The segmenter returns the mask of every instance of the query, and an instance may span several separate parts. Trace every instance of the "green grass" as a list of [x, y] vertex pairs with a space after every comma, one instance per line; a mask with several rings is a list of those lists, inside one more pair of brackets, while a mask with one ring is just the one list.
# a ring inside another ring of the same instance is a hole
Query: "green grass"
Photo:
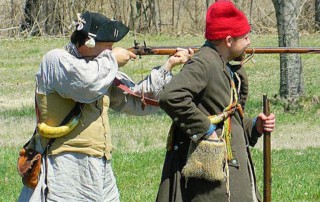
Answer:
[[[320, 201], [320, 177], [319, 162], [318, 160], [320, 156], [319, 149], [315, 148], [309, 148], [301, 151], [295, 150], [288, 150], [272, 151], [272, 201]], [[161, 172], [165, 151], [163, 150], [154, 150], [149, 152], [135, 153], [115, 153], [114, 158], [113, 165], [117, 179], [118, 186], [121, 191], [121, 197], [122, 201], [154, 201], [160, 180]], [[263, 196], [263, 165], [262, 152], [259, 150], [253, 149], [253, 157], [255, 164], [258, 184], [261, 195]]]
[[30, 106], [22, 106], [22, 108], [17, 108], [9, 110], [6, 110], [0, 109], [0, 115], [4, 117], [4, 118], [15, 117], [29, 117], [34, 116], [35, 111], [34, 106], [28, 105]]
[[[256, 116], [262, 109], [262, 95], [266, 93], [271, 100], [271, 111], [277, 115], [277, 130], [272, 133], [272, 141], [286, 143], [292, 148], [300, 148], [295, 150], [289, 149], [283, 149], [282, 145], [273, 144], [272, 159], [273, 163], [272, 172], [273, 176], [272, 193], [273, 201], [320, 201], [319, 157], [320, 153], [320, 139], [316, 137], [320, 132], [320, 104], [317, 100], [320, 96], [320, 73], [319, 68], [320, 54], [301, 55], [305, 82], [305, 94], [299, 103], [300, 107], [290, 113], [284, 112], [283, 103], [273, 98], [278, 95], [280, 79], [279, 55], [255, 55], [255, 63], [248, 62], [245, 67], [248, 74], [250, 85], [249, 99], [245, 111], [248, 116]], [[34, 100], [34, 91], [35, 83], [34, 76], [37, 71], [39, 63], [45, 52], [53, 48], [61, 48], [68, 42], [68, 38], [31, 38], [27, 39], [1, 39], [0, 60], [0, 191], [0, 202], [16, 201], [22, 185], [16, 170], [16, 162], [19, 148], [28, 140], [32, 133], [35, 125]], [[137, 201], [154, 201], [160, 179], [167, 134], [171, 120], [163, 111], [144, 117], [131, 116], [118, 113], [110, 110], [109, 116], [115, 149], [113, 163], [122, 201], [126, 202]], [[162, 35], [156, 36], [141, 36], [137, 37], [129, 36], [116, 45], [124, 47], [132, 47], [134, 38], [141, 42], [146, 41], [149, 46], [185, 46], [189, 45], [200, 46], [203, 42], [203, 36], [189, 35], [182, 37], [174, 37]], [[152, 67], [162, 64], [168, 56], [145, 56], [135, 61], [131, 61], [120, 69], [137, 81], [147, 74]], [[252, 46], [277, 46], [277, 37], [251, 35]], [[261, 148], [257, 144], [257, 149], [253, 150], [259, 186], [262, 192], [262, 159]], [[301, 46], [320, 46], [320, 35], [301, 35]], [[174, 69], [174, 73], [178, 72], [180, 67]]]
[[157, 193], [158, 186], [160, 182], [161, 172], [164, 155], [164, 150], [152, 150], [148, 152], [120, 153], [115, 152], [114, 157], [113, 166], [115, 173], [121, 197], [121, 201], [146, 201], [154, 201]]
[[[309, 148], [304, 150], [280, 150], [272, 151], [271, 158], [272, 156], [272, 166], [271, 170], [272, 174], [272, 201], [320, 201], [320, 179], [319, 160], [319, 148]], [[259, 188], [261, 195], [263, 192], [263, 167], [262, 152], [258, 150], [253, 150], [254, 160], [256, 169]]]
[[[272, 201], [304, 201], [315, 202], [320, 200], [320, 179], [319, 160], [320, 156], [319, 149], [315, 148], [308, 148], [304, 150], [288, 150], [272, 151]], [[144, 152], [114, 152], [113, 168], [117, 179], [118, 186], [121, 196], [121, 201], [128, 202], [134, 201], [145, 202], [154, 201], [160, 180], [162, 165], [165, 153], [164, 149], [156, 149]], [[7, 202], [15, 201], [19, 195], [21, 187], [20, 179], [15, 168], [18, 151], [18, 148], [5, 148], [0, 150], [0, 193], [0, 201]], [[253, 156], [255, 163], [258, 184], [261, 195], [263, 192], [263, 175], [262, 152], [259, 150], [253, 150]]]
[[0, 151], [0, 193], [2, 193], [0, 196], [0, 201], [3, 202], [11, 202], [16, 201], [19, 195], [22, 185], [21, 179], [17, 171], [17, 167], [16, 167], [19, 149], [15, 147], [16, 148], [10, 147], [3, 147]]

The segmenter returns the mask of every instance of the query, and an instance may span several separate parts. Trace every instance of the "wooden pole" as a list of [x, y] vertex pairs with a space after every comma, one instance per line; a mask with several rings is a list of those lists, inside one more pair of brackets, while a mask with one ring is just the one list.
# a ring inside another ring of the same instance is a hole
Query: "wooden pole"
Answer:
[[[271, 133], [269, 132], [264, 132], [263, 143], [263, 166], [264, 164], [263, 175], [264, 182], [263, 191], [263, 202], [271, 202], [271, 180], [272, 182], [271, 173], [271, 137], [270, 139]], [[267, 116], [271, 115], [270, 114], [270, 109], [269, 100], [267, 97], [267, 95], [263, 95], [263, 113]]]

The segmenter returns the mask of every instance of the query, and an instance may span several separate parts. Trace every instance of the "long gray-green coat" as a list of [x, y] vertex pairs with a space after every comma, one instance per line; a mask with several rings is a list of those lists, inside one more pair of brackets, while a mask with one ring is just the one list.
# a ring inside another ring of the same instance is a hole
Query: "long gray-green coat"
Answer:
[[[158, 202], [164, 202], [173, 201], [177, 202], [198, 201], [228, 201], [227, 191], [225, 182], [214, 181], [212, 182], [202, 179], [190, 178], [187, 180], [181, 175], [181, 171], [186, 163], [190, 141], [200, 141], [210, 126], [210, 122], [207, 116], [221, 113], [229, 104], [231, 95], [230, 90], [230, 85], [231, 75], [226, 64], [212, 45], [207, 43], [194, 56], [191, 60], [187, 62], [179, 73], [173, 77], [170, 83], [166, 85], [160, 96], [160, 107], [171, 117], [173, 121], [171, 129], [173, 136], [168, 142], [169, 148], [166, 154], [162, 175], [161, 183], [159, 189], [157, 199]], [[232, 142], [231, 140], [233, 156], [236, 158], [229, 162], [231, 201], [240, 201], [246, 202], [259, 200], [258, 193], [256, 186], [255, 177], [249, 147], [255, 145], [260, 134], [257, 133], [253, 124], [253, 119], [246, 118], [242, 119], [237, 111], [231, 118]], [[241, 77], [240, 82], [236, 82], [237, 87], [241, 82], [240, 101], [241, 105], [244, 107], [248, 92], [248, 82], [246, 74], [243, 68], [235, 70]], [[220, 137], [222, 130], [222, 125], [218, 125], [216, 132]]]

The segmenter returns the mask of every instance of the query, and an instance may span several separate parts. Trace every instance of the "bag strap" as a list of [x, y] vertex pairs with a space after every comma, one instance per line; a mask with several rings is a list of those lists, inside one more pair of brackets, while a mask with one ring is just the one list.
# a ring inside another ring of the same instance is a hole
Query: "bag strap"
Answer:
[[[76, 115], [81, 113], [81, 108], [83, 105], [83, 103], [76, 102], [75, 106], [73, 108], [67, 115], [60, 124], [59, 126], [65, 125], [65, 124], [69, 122], [72, 117]], [[51, 138], [48, 143], [43, 153], [45, 153], [50, 147], [55, 140], [57, 138]]]
[[[60, 124], [59, 126], [65, 125], [74, 115], [82, 113], [81, 112], [81, 107], [85, 104], [77, 102], [73, 108], [67, 115]], [[57, 138], [51, 138], [47, 144], [42, 154], [46, 153], [46, 152], [50, 147], [55, 140]], [[37, 118], [37, 122], [39, 122], [39, 111], [36, 100], [35, 98], [35, 109]], [[37, 130], [37, 126], [36, 126], [33, 133], [32, 138], [35, 134], [36, 135]], [[22, 147], [25, 148], [26, 148], [30, 142], [30, 140]]]
[[[85, 104], [77, 102], [73, 108], [64, 119], [60, 124], [59, 126], [64, 125], [75, 115], [78, 114], [78, 116], [81, 112], [81, 107]], [[48, 165], [47, 154], [47, 152], [53, 143], [56, 139], [57, 138], [51, 138], [47, 144], [42, 154], [43, 156], [44, 154], [45, 162], [45, 184], [47, 185]], [[46, 201], [48, 193], [48, 186], [46, 186], [45, 191], [44, 189], [44, 193], [45, 201]]]

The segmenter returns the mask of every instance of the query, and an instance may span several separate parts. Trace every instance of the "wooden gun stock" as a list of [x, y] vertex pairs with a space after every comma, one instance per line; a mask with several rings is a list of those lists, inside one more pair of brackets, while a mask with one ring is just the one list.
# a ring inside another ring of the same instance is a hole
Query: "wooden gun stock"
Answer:
[[175, 46], [168, 46], [150, 47], [140, 46], [136, 47], [137, 46], [130, 48], [127, 49], [137, 55], [173, 55], [177, 52], [177, 48], [182, 48], [186, 49], [190, 48], [194, 50], [194, 52], [196, 52], [201, 48], [199, 47], [195, 47], [179, 46], [173, 47]]

